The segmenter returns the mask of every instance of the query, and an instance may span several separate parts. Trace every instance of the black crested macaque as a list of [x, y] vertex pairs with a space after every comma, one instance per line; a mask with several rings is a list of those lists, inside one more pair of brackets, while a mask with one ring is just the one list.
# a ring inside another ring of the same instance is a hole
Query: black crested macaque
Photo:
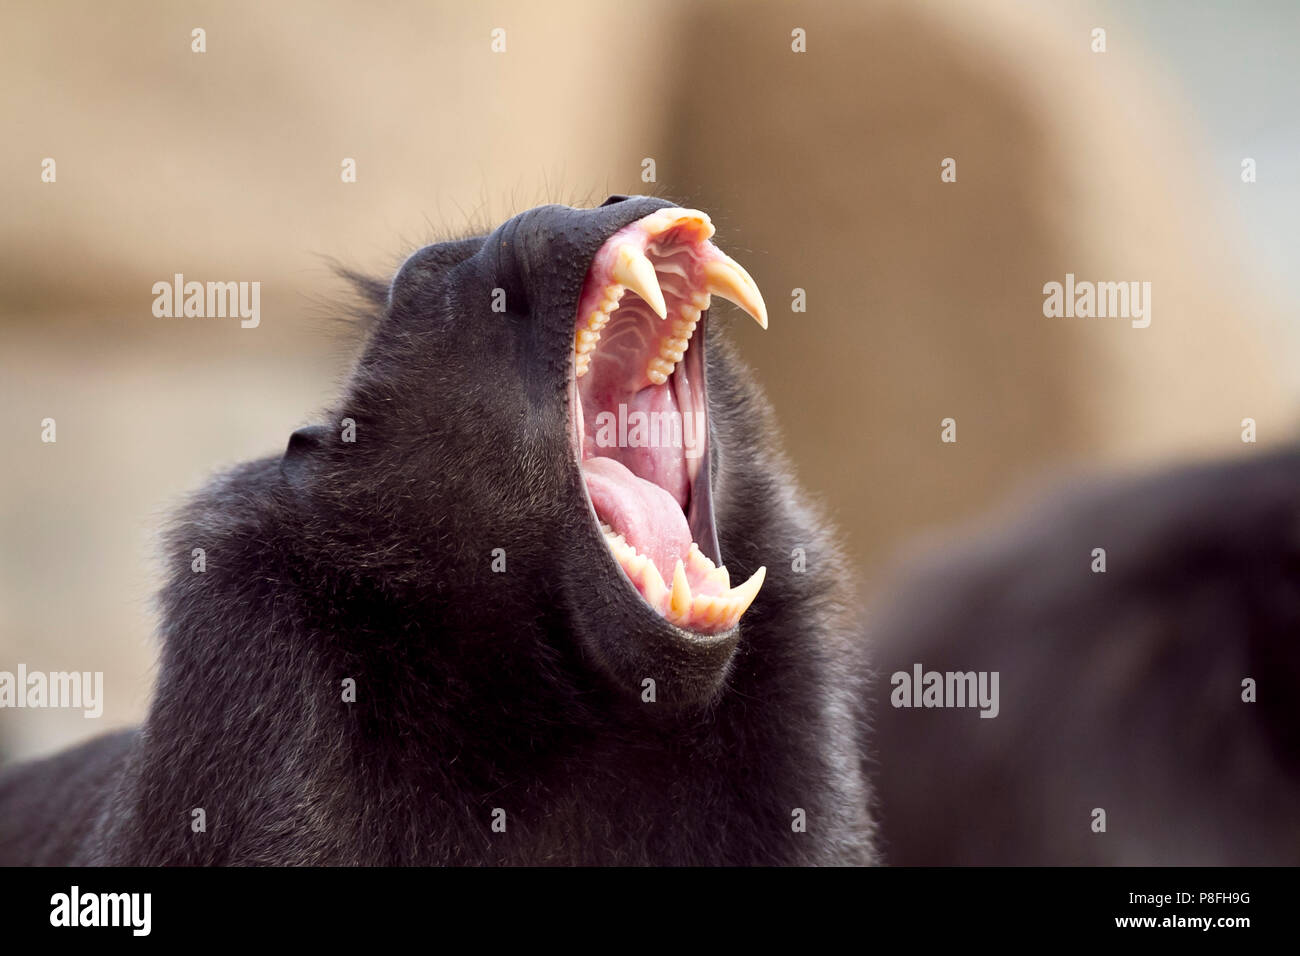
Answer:
[[[873, 614], [872, 650], [877, 670], [873, 726], [881, 854], [890, 865], [1296, 865], [1300, 860], [1300, 452], [1293, 448], [1226, 463], [1184, 466], [1143, 477], [1082, 484], [945, 551], [895, 582]], [[904, 707], [900, 690], [917, 667], [940, 675], [999, 671], [997, 717], [982, 718], [974, 707]]]
[[[791, 481], [764, 398], [723, 342], [705, 340], [709, 292], [731, 299], [765, 325], [767, 314], [752, 278], [711, 244], [708, 218], [651, 197], [613, 197], [596, 210], [547, 205], [515, 216], [490, 235], [427, 246], [410, 257], [389, 286], [362, 285], [381, 314], [340, 401], [318, 424], [295, 432], [283, 456], [249, 462], [211, 481], [180, 514], [166, 536], [170, 575], [161, 592], [162, 662], [145, 725], [0, 774], [0, 864], [865, 864], [875, 859], [864, 758], [865, 667], [841, 586], [848, 578], [832, 538]], [[806, 567], [794, 570], [793, 549], [804, 548]]]

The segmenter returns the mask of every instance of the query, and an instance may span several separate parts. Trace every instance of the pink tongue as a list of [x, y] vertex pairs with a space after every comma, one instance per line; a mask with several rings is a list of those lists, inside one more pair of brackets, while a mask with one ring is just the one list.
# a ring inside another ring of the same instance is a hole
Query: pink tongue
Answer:
[[666, 582], [671, 582], [677, 559], [686, 557], [692, 540], [684, 512], [672, 495], [654, 483], [638, 477], [617, 461], [603, 457], [593, 457], [581, 462], [586, 486], [599, 520], [609, 525], [640, 553], [652, 559]]

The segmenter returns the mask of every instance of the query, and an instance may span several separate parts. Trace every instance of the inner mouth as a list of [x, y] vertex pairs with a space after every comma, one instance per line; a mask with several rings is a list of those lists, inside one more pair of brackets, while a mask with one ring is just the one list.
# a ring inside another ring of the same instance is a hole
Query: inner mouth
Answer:
[[704, 368], [704, 324], [712, 293], [738, 304], [766, 329], [766, 309], [756, 285], [747, 272], [709, 241], [715, 230], [706, 215], [694, 210], [664, 208], [619, 230], [603, 244], [590, 265], [579, 301], [574, 344], [573, 436], [587, 493], [609, 550], [633, 587], [654, 610], [680, 628], [711, 635], [731, 629], [751, 604], [765, 578], [765, 567], [734, 588], [719, 555], [709, 487], [708, 426]]

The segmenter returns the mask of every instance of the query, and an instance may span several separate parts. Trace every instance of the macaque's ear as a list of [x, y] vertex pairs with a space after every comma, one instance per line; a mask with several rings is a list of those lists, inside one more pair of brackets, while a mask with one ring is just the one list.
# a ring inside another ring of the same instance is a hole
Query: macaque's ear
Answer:
[[325, 425], [313, 425], [300, 428], [291, 435], [280, 466], [282, 475], [292, 485], [296, 486], [301, 482], [310, 459], [318, 453], [330, 436], [330, 431]]

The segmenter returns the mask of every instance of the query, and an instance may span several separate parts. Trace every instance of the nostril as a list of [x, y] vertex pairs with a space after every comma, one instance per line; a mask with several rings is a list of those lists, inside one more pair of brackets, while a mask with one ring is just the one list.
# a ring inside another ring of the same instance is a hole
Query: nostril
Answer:
[[617, 204], [621, 202], [629, 200], [631, 197], [619, 194], [615, 194], [608, 197], [601, 205], [602, 207]]

